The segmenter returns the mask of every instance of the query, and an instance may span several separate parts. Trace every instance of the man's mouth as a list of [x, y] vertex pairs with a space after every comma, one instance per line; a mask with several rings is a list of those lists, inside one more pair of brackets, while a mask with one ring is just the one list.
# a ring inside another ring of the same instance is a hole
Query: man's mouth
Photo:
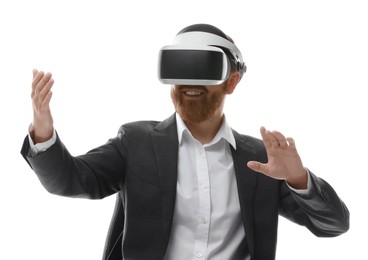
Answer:
[[185, 96], [190, 97], [199, 97], [207, 93], [208, 92], [206, 88], [202, 86], [180, 86], [179, 89]]
[[183, 91], [185, 95], [193, 97], [198, 96], [200, 96], [204, 94], [204, 92], [196, 90], [186, 90], [184, 91]]

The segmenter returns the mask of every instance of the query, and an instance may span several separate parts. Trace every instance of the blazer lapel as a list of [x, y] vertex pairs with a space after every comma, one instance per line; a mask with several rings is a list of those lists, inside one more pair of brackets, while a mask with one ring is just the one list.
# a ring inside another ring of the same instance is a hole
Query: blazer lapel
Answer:
[[257, 152], [254, 146], [250, 145], [246, 138], [233, 131], [234, 136], [236, 141], [236, 150], [231, 146], [237, 183], [239, 198], [243, 221], [244, 226], [249, 248], [252, 253], [254, 248], [254, 213], [253, 209], [254, 203], [255, 191], [257, 183], [257, 178], [258, 174], [251, 170], [247, 166], [247, 161], [257, 160]]
[[163, 229], [165, 241], [165, 245], [167, 245], [169, 240], [173, 217], [176, 196], [177, 174], [178, 150], [178, 141], [175, 114], [174, 115], [157, 125], [152, 133], [152, 140], [156, 159], [159, 171], [159, 178], [161, 194], [161, 200], [163, 224]]

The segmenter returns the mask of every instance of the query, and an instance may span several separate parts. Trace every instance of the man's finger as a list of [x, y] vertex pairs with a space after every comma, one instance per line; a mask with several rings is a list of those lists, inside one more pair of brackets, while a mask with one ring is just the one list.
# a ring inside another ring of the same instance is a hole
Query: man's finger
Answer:
[[33, 80], [35, 78], [38, 72], [39, 71], [35, 69], [34, 68], [32, 72], [33, 74]]
[[276, 138], [278, 142], [281, 147], [287, 147], [288, 144], [287, 143], [286, 139], [284, 135], [277, 131], [272, 131], [272, 135]]
[[290, 148], [295, 149], [296, 149], [296, 147], [294, 139], [290, 137], [286, 138], [286, 139], [288, 143]]
[[247, 165], [251, 170], [262, 173], [263, 174], [267, 175], [266, 170], [266, 164], [263, 164], [259, 162], [255, 161], [249, 161], [247, 164]]
[[36, 87], [40, 80], [44, 77], [45, 73], [42, 71], [38, 71], [36, 75], [34, 77], [32, 84], [33, 87]]
[[45, 107], [46, 105], [48, 109], [49, 107], [49, 106], [52, 96], [52, 91], [49, 91], [43, 101], [43, 106]]
[[[38, 95], [39, 95], [42, 90], [43, 90], [46, 85], [50, 80], [52, 76], [53, 75], [49, 72], [47, 72], [47, 73], [42, 75], [42, 76], [39, 80], [35, 88], [35, 94]], [[38, 75], [37, 75], [35, 80], [39, 79], [38, 78]], [[41, 74], [40, 72], [39, 74]]]
[[54, 81], [51, 77], [47, 83], [46, 83], [42, 89], [39, 94], [39, 100], [42, 102], [44, 102], [44, 100], [50, 91], [54, 83]]
[[266, 135], [273, 146], [278, 147], [280, 145], [278, 140], [275, 136], [271, 131], [267, 130], [266, 133]]
[[32, 95], [31, 93], [32, 98], [33, 98], [36, 92], [37, 85], [41, 79], [43, 77], [44, 73], [43, 71], [37, 71], [37, 73], [34, 72], [37, 70], [35, 70], [33, 71], [34, 75], [33, 73], [34, 78], [33, 76], [32, 87]]
[[260, 134], [261, 132], [262, 139], [266, 148], [270, 147], [271, 145], [271, 143], [268, 136], [267, 136], [265, 127], [262, 126], [260, 129]]

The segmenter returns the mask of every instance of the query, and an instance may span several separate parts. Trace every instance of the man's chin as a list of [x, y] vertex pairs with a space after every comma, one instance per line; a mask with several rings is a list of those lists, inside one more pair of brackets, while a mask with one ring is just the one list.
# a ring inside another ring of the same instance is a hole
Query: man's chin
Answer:
[[185, 122], [192, 123], [200, 123], [205, 121], [210, 117], [210, 113], [203, 111], [196, 111], [192, 109], [182, 108], [181, 109], [177, 109], [177, 112]]
[[210, 110], [215, 110], [215, 106], [211, 107], [208, 103], [206, 99], [206, 95], [198, 96], [187, 96], [185, 97], [181, 95], [173, 95], [175, 93], [172, 93], [172, 97], [175, 107], [177, 112], [185, 122], [190, 123], [200, 123], [205, 121], [211, 117], [215, 112]]

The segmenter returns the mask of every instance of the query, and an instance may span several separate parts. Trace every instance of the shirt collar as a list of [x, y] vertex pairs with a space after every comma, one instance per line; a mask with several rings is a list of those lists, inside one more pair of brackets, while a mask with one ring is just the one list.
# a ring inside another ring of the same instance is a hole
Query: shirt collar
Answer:
[[[232, 131], [229, 125], [226, 120], [226, 118], [224, 115], [224, 119], [222, 124], [219, 130], [213, 140], [209, 143], [204, 146], [209, 146], [216, 143], [222, 139], [225, 139], [235, 150], [236, 148], [236, 142]], [[185, 131], [186, 132], [192, 136], [189, 130], [183, 120], [178, 113], [176, 113], [177, 131], [179, 144], [181, 144], [183, 139], [183, 135]]]

